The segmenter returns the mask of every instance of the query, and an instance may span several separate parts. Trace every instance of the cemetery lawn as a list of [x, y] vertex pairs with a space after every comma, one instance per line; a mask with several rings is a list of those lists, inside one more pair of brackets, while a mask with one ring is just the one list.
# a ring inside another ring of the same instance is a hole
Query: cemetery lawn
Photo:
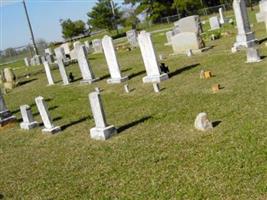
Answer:
[[[123, 85], [109, 85], [105, 83], [109, 74], [102, 54], [90, 55], [90, 62], [96, 75], [103, 79], [92, 85], [81, 85], [78, 64], [67, 66], [67, 72], [72, 72], [77, 80], [69, 86], [62, 86], [58, 70], [53, 70], [57, 84], [49, 87], [42, 66], [26, 68], [21, 61], [12, 66], [21, 83], [19, 87], [4, 96], [10, 110], [21, 120], [19, 106], [23, 104], [31, 105], [36, 121], [41, 121], [33, 99], [40, 95], [46, 99], [55, 124], [61, 126], [63, 130], [59, 135], [41, 135], [41, 127], [27, 132], [20, 129], [18, 123], [0, 129], [0, 199], [171, 199], [267, 199], [267, 119], [266, 115], [267, 93], [267, 59], [255, 64], [245, 64], [246, 56], [244, 51], [232, 55], [230, 49], [235, 39], [235, 28], [228, 25], [223, 30], [231, 34], [215, 41], [206, 41], [206, 46], [214, 46], [211, 50], [189, 58], [185, 56], [168, 56], [165, 62], [170, 68], [171, 78], [161, 84], [161, 94], [154, 94], [152, 84], [142, 84], [142, 78], [146, 75], [139, 48], [129, 52], [120, 49], [118, 56], [124, 75], [130, 75], [129, 86], [135, 89], [129, 94], [124, 93]], [[108, 122], [118, 128], [119, 134], [107, 141], [101, 142], [90, 139], [89, 130], [94, 124], [89, 106], [88, 95], [96, 86], [103, 89], [102, 96]], [[194, 119], [199, 112], [207, 112], [216, 127], [211, 132], [205, 133], [194, 130]], [[162, 45], [166, 42], [165, 33], [154, 33], [153, 40], [158, 54], [168, 55], [172, 53], [171, 47]], [[256, 24], [253, 14], [252, 22], [258, 39], [266, 37], [264, 24]], [[211, 71], [215, 76], [208, 80], [199, 80], [199, 74], [202, 69]], [[224, 88], [214, 95], [211, 90], [212, 85], [219, 83]], [[260, 46], [261, 56], [267, 56], [267, 50], [263, 42]], [[24, 76], [29, 73], [31, 74], [29, 79]]]

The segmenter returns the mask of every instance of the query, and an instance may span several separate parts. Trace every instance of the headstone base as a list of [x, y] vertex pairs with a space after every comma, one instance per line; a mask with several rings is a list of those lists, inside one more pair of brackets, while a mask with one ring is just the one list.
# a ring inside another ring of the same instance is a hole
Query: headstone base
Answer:
[[107, 80], [107, 83], [110, 84], [118, 84], [124, 82], [128, 80], [128, 76], [124, 76], [126, 77], [118, 78], [111, 78]]
[[22, 129], [29, 130], [38, 126], [38, 122], [34, 121], [36, 122], [28, 123], [22, 123], [24, 122], [20, 123], [21, 130]]
[[97, 78], [93, 79], [89, 79], [80, 81], [81, 84], [91, 84], [99, 80], [100, 80], [100, 78]]
[[169, 78], [168, 74], [164, 73], [164, 74], [159, 75], [161, 76], [147, 76], [143, 78], [143, 83], [150, 83], [161, 82], [169, 79]]
[[46, 128], [42, 129], [42, 132], [45, 133], [49, 133], [54, 134], [61, 131], [61, 128], [58, 126], [55, 127], [47, 129], [49, 128]]
[[97, 128], [97, 127], [90, 129], [90, 136], [92, 139], [99, 140], [105, 140], [109, 139], [113, 135], [117, 133], [117, 132], [116, 128], [112, 125], [110, 126], [109, 126], [105, 128]]
[[7, 110], [7, 111], [0, 112], [0, 127], [2, 127], [9, 123], [14, 122], [16, 119], [16, 117], [11, 115], [10, 111]]

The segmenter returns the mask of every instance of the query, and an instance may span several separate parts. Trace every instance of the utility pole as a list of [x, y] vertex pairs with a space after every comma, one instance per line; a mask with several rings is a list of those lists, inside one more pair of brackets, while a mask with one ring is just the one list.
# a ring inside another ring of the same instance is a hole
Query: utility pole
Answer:
[[113, 0], [110, 0], [110, 3], [113, 15], [113, 22], [117, 32], [117, 34], [119, 34], [119, 30], [118, 30], [116, 17], [115, 8]]
[[34, 49], [35, 55], [38, 55], [39, 54], [38, 51], [35, 41], [33, 32], [29, 17], [27, 9], [25, 2], [25, 0], [22, 1], [24, 8], [27, 20], [31, 35]]

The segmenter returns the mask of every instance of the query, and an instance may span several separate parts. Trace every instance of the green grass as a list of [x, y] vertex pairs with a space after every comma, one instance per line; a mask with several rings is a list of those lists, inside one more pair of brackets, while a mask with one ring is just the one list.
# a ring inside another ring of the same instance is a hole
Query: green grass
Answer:
[[[26, 68], [22, 63], [18, 63], [15, 72], [19, 77], [30, 72], [32, 76], [28, 79], [22, 77], [20, 81], [34, 80], [19, 87], [6, 95], [5, 99], [10, 110], [20, 119], [18, 109], [21, 104], [30, 104], [36, 120], [41, 121], [33, 101], [36, 96], [41, 95], [47, 99], [52, 117], [57, 119], [54, 123], [61, 126], [73, 124], [57, 135], [50, 136], [41, 134], [41, 127], [28, 132], [20, 130], [18, 124], [0, 131], [0, 192], [5, 199], [246, 199], [267, 199], [267, 149], [266, 112], [267, 80], [266, 59], [257, 64], [245, 64], [246, 57], [243, 51], [232, 55], [229, 50], [236, 37], [234, 27], [228, 25], [225, 30], [233, 34], [215, 41], [205, 41], [208, 46], [214, 45], [213, 49], [189, 58], [185, 56], [168, 56], [166, 61], [172, 72], [178, 69], [185, 69], [160, 85], [164, 90], [159, 94], [154, 93], [151, 85], [142, 83], [143, 74], [134, 77], [127, 83], [136, 90], [129, 94], [123, 93], [123, 85], [107, 85], [105, 79], [92, 85], [80, 85], [78, 81], [68, 86], [61, 86], [59, 71], [53, 70], [57, 82], [56, 86], [46, 87], [47, 81], [41, 67]], [[89, 106], [88, 95], [96, 86], [104, 89], [102, 95], [108, 122], [118, 128], [139, 120], [144, 121], [125, 129], [118, 135], [105, 142], [93, 141], [89, 136], [89, 131], [94, 125]], [[139, 48], [130, 52], [118, 51], [118, 58], [125, 75], [142, 72], [144, 68]], [[203, 111], [208, 112], [211, 121], [222, 121], [212, 132], [202, 133], [195, 130], [193, 125], [196, 115]], [[102, 77], [109, 74], [103, 55], [90, 55], [90, 62], [97, 76]], [[159, 33], [152, 36], [158, 53], [168, 55], [172, 52], [171, 48], [163, 45], [166, 41], [165, 34]], [[200, 69], [210, 69], [216, 77], [209, 80], [199, 80]], [[258, 38], [266, 36], [264, 25], [253, 22]], [[76, 78], [81, 77], [77, 64], [68, 67], [66, 71], [73, 72]], [[225, 88], [216, 94], [212, 93], [211, 86], [218, 83]], [[261, 43], [261, 55], [267, 55], [266, 47]], [[191, 68], [187, 66], [197, 65]]]

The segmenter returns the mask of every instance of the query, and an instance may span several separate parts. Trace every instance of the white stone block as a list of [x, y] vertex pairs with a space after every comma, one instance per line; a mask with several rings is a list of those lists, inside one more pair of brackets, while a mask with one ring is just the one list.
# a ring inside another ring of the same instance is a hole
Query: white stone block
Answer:
[[44, 62], [43, 64], [45, 69], [46, 77], [47, 75], [48, 85], [54, 85], [54, 78], [53, 78], [51, 70], [49, 65], [48, 62]]
[[44, 129], [42, 129], [42, 132], [47, 133], [51, 133], [53, 134], [58, 132], [62, 130], [61, 129], [59, 126], [55, 126], [48, 111], [48, 107], [43, 97], [39, 96], [40, 97], [35, 98], [35, 101], [39, 112], [42, 119], [44, 125]]
[[34, 120], [30, 106], [26, 105], [22, 105], [21, 107], [20, 105], [21, 117], [22, 115], [23, 122], [21, 123], [20, 124], [21, 129], [29, 130], [38, 126], [38, 122]]
[[81, 82], [84, 83], [88, 83], [90, 84], [98, 80], [99, 80], [99, 78], [95, 78], [95, 76], [93, 72], [92, 68], [87, 58], [86, 46], [82, 45], [75, 46], [75, 51], [77, 51], [77, 57], [79, 66], [83, 79]]
[[117, 83], [121, 83], [127, 80], [128, 80], [128, 76], [122, 77], [120, 69], [120, 65], [119, 65], [114, 47], [113, 43], [112, 38], [108, 36], [104, 36], [104, 37], [102, 40], [102, 45], [104, 52], [104, 53], [108, 67], [111, 77], [111, 78], [107, 80], [107, 83], [112, 84], [112, 83], [116, 84]]
[[156, 55], [157, 55], [154, 49], [153, 42], [152, 44], [150, 32], [149, 34], [148, 32], [142, 31], [138, 36], [138, 40], [142, 56], [145, 67], [146, 68], [147, 76], [143, 78], [143, 82], [145, 83], [154, 82], [159, 82], [169, 79], [168, 74], [164, 73], [162, 74], [160, 70], [160, 68], [158, 64], [158, 60]]
[[251, 30], [247, 11], [246, 2], [245, 0], [234, 0], [233, 2], [233, 6], [238, 32], [234, 46], [239, 48], [241, 47], [245, 47], [245, 48], [249, 47], [252, 43], [255, 43], [255, 39], [256, 41], [254, 34]]
[[104, 110], [102, 103], [101, 97], [99, 92], [93, 92], [89, 94], [89, 99], [91, 108], [95, 123], [95, 127], [91, 129], [90, 130], [90, 135], [92, 139], [99, 140], [106, 140], [111, 137], [112, 137], [112, 135], [117, 133], [117, 132], [116, 128], [112, 125], [108, 125], [106, 121], [106, 118]]

